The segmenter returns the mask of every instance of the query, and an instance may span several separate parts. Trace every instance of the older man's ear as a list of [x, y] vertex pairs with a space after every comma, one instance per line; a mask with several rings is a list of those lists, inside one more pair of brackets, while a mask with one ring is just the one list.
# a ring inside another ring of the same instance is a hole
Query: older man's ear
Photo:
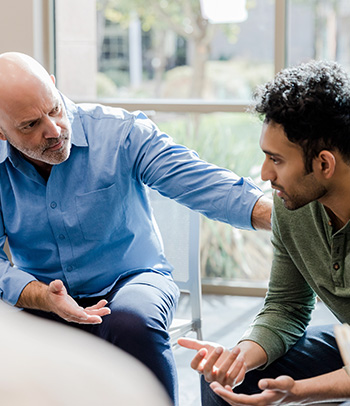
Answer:
[[7, 139], [4, 132], [1, 128], [0, 126], [0, 140], [6, 141]]

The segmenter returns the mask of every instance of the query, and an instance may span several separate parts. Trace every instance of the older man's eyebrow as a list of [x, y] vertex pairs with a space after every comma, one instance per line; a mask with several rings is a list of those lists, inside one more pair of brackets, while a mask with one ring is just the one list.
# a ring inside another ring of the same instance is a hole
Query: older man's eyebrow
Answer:
[[[17, 128], [21, 128], [27, 126], [27, 125], [37, 121], [42, 117], [32, 117], [34, 118], [27, 119], [17, 124], [16, 125]], [[49, 114], [61, 106], [61, 104], [59, 100], [57, 100], [51, 109], [50, 108]]]
[[37, 118], [34, 118], [23, 121], [16, 125], [19, 128], [27, 126], [29, 124], [34, 122], [38, 120], [40, 118], [35, 117]]

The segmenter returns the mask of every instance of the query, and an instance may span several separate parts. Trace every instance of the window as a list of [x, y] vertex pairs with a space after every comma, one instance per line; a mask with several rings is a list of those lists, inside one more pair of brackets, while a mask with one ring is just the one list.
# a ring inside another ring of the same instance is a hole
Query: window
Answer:
[[[228, 3], [222, 0], [212, 9], [213, 0], [179, 1], [151, 1], [146, 8], [141, 1], [135, 0], [124, 2], [113, 0], [97, 0], [99, 23], [97, 33], [98, 41], [112, 43], [121, 42], [128, 45], [129, 52], [116, 53], [112, 52], [106, 53], [104, 45], [98, 55], [101, 74], [97, 80], [111, 80], [114, 84], [113, 97], [182, 99], [187, 98], [230, 100], [248, 100], [254, 87], [259, 83], [272, 77], [274, 72], [273, 56], [274, 20], [274, 1], [268, 0], [235, 2], [246, 12], [241, 15], [234, 13], [221, 22], [217, 14], [218, 9], [226, 10]], [[118, 73], [128, 71], [128, 82], [120, 86]], [[111, 96], [110, 90], [104, 93], [105, 87], [99, 86], [97, 97]], [[203, 15], [203, 9], [215, 19], [211, 24]]]
[[[289, 28], [288, 33], [287, 57], [288, 65], [291, 65], [311, 59], [326, 59], [337, 60], [349, 69], [350, 67], [350, 33], [348, 28], [350, 23], [350, 3], [345, 0], [310, 0], [306, 1], [290, 0], [288, 6], [288, 24]], [[302, 31], [299, 27], [303, 27]]]
[[[349, 31], [350, 5], [347, 0], [185, 0], [151, 0], [146, 3], [140, 0], [56, 0], [56, 49], [58, 88], [76, 101], [99, 101], [133, 110], [140, 109], [146, 111], [157, 124], [177, 141], [197, 150], [201, 157], [221, 166], [225, 166], [242, 175], [252, 177], [269, 194], [269, 185], [260, 182], [259, 171], [263, 158], [258, 146], [261, 124], [246, 112], [252, 93], [256, 86], [271, 79], [281, 68], [314, 58], [336, 59], [350, 68], [350, 36]], [[272, 257], [269, 233], [239, 231], [227, 226], [204, 219], [202, 223], [202, 271], [204, 280], [216, 285], [224, 280], [226, 286], [266, 286]]]

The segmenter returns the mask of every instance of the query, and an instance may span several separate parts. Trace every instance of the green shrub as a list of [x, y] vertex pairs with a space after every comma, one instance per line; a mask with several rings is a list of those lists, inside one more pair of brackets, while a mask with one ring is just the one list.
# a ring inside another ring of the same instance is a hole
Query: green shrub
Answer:
[[[260, 168], [264, 157], [259, 147], [259, 140], [261, 125], [258, 119], [247, 113], [213, 113], [211, 114], [188, 114], [168, 116], [164, 120], [160, 118], [156, 120], [159, 127], [173, 137], [175, 141], [197, 151], [200, 157], [219, 166], [227, 168], [242, 176], [250, 176], [258, 184], [263, 186], [260, 177]], [[203, 277], [217, 277], [236, 280], [241, 279], [253, 281], [263, 281], [268, 279], [272, 257], [272, 250], [270, 242], [270, 233], [237, 230], [230, 226], [219, 222], [212, 221], [203, 217], [201, 228], [201, 264]]]

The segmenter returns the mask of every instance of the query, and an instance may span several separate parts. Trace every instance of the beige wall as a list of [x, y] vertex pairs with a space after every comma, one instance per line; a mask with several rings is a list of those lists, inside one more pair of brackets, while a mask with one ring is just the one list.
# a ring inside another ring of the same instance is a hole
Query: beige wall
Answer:
[[[56, 13], [55, 32], [53, 21], [53, 0], [1, 0], [0, 15], [0, 53], [10, 51], [23, 52], [37, 59], [51, 73], [56, 73], [57, 87], [70, 98], [80, 100], [96, 98], [96, 92], [97, 57], [96, 42], [96, 0], [56, 0], [55, 15]], [[54, 41], [56, 41], [56, 53], [54, 53]]]
[[33, 14], [33, 1], [29, 0], [15, 0], [11, 1], [3, 1], [1, 6], [0, 21], [0, 29], [1, 33], [0, 38], [0, 52], [11, 51], [18, 51], [27, 53], [34, 57], [33, 30], [33, 20], [31, 17]]
[[46, 67], [50, 72], [53, 67], [53, 61], [52, 52], [49, 47], [50, 42], [52, 39], [51, 25], [49, 15], [52, 4], [52, 0], [13, 0], [9, 1], [1, 1], [0, 22], [0, 53], [10, 51], [22, 52], [34, 57]]
[[96, 95], [97, 51], [96, 48], [96, 0], [58, 0], [56, 3], [56, 64], [57, 86], [62, 92], [74, 100], [95, 99]]
[[[50, 19], [50, 15], [52, 4], [52, 0], [12, 0], [8, 1], [2, 0], [0, 12], [0, 53], [12, 51], [21, 52], [25, 53], [33, 57], [43, 64], [46, 69], [51, 72], [53, 71], [53, 48], [49, 46], [53, 39], [52, 25]], [[7, 243], [5, 245], [5, 252], [10, 256]]]

